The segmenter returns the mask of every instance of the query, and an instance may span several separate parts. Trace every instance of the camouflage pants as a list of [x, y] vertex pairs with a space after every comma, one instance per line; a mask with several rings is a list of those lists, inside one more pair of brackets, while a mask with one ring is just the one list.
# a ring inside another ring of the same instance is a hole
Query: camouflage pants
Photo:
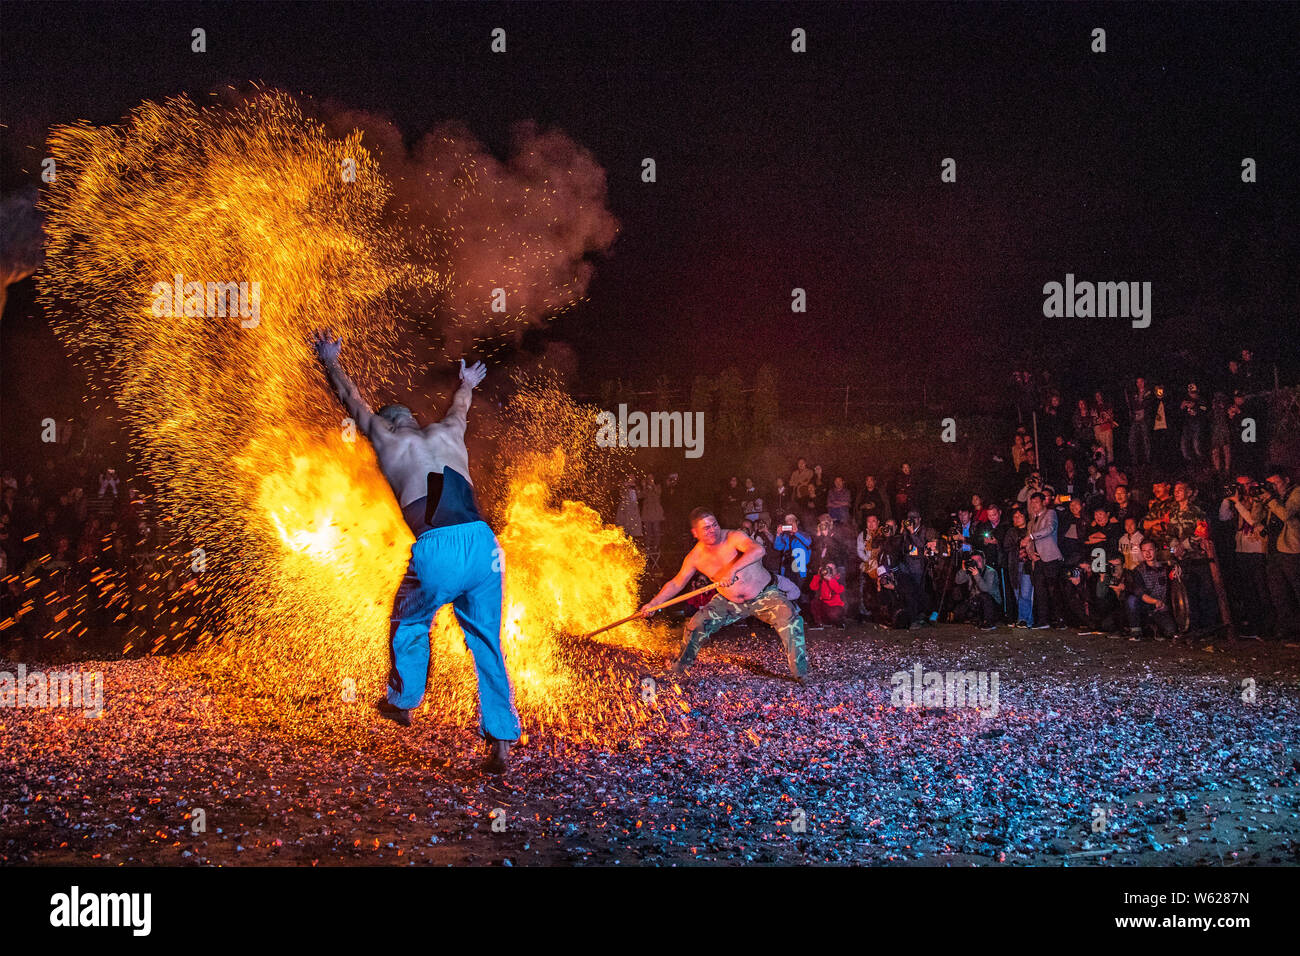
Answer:
[[693, 664], [701, 646], [708, 637], [725, 626], [748, 617], [754, 617], [773, 627], [780, 637], [784, 646], [791, 676], [803, 677], [807, 671], [804, 624], [797, 608], [785, 598], [774, 582], [754, 597], [742, 603], [735, 603], [717, 594], [686, 623], [683, 635], [683, 648], [677, 665], [685, 670]]

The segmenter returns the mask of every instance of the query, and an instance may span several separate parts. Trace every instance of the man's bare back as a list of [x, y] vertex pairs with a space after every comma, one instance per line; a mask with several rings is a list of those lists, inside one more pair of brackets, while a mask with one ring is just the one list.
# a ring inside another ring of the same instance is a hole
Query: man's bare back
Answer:
[[442, 473], [445, 467], [453, 468], [469, 481], [468, 457], [463, 435], [443, 422], [437, 422], [421, 429], [411, 418], [413, 424], [389, 427], [384, 420], [376, 416], [379, 425], [368, 434], [381, 470], [402, 507], [426, 495], [428, 473]]
[[342, 339], [331, 340], [327, 332], [318, 332], [313, 343], [333, 386], [359, 429], [370, 441], [383, 474], [402, 508], [426, 496], [429, 473], [441, 474], [449, 466], [470, 482], [468, 455], [465, 443], [468, 410], [472, 400], [472, 391], [485, 377], [486, 369], [482, 361], [468, 368], [461, 359], [460, 383], [447, 416], [422, 428], [408, 410], [401, 406], [387, 406], [382, 415], [371, 410], [338, 362]]

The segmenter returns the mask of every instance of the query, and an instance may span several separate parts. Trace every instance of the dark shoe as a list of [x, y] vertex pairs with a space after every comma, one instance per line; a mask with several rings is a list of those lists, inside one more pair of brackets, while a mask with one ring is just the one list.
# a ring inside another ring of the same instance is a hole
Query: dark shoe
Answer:
[[982, 631], [993, 631], [998, 629], [998, 625], [993, 623], [981, 625], [979, 629]]
[[674, 662], [668, 669], [668, 673], [675, 676], [683, 676], [688, 672], [688, 667], [682, 665], [680, 660]]
[[377, 709], [382, 716], [404, 727], [410, 727], [412, 723], [411, 710], [397, 707], [385, 698], [380, 700], [377, 705]]
[[502, 774], [507, 770], [510, 742], [498, 740], [488, 737], [487, 742], [488, 756], [483, 765], [483, 771], [492, 774]]

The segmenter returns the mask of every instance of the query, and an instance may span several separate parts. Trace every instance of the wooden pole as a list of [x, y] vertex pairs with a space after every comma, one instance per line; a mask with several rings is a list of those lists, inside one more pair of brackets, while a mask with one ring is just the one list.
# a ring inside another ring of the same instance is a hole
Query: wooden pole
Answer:
[[[695, 596], [720, 587], [720, 583], [712, 583], [708, 585], [691, 591], [674, 598], [652, 608], [652, 613], [664, 608], [687, 600]], [[626, 623], [641, 616], [640, 611], [586, 634], [582, 635], [583, 639], [589, 638]]]

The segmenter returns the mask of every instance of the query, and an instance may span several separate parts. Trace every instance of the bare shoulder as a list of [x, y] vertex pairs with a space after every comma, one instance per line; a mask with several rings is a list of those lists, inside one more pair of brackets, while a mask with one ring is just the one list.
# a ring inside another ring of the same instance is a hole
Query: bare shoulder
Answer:
[[421, 434], [427, 441], [437, 444], [449, 443], [455, 445], [464, 446], [463, 433], [453, 424], [444, 419], [430, 424], [421, 429]]
[[733, 530], [728, 532], [727, 539], [728, 543], [740, 550], [746, 547], [752, 546], [756, 543], [749, 535], [742, 530]]

